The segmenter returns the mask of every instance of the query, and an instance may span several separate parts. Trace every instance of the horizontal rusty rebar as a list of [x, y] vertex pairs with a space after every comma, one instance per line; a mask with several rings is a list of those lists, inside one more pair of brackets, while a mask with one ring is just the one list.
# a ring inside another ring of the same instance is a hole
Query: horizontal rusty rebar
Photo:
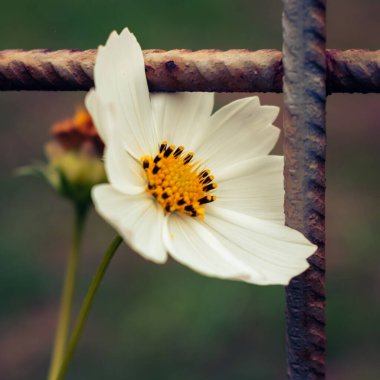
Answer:
[[[257, 51], [241, 50], [230, 50], [226, 51], [210, 50], [191, 51], [187, 50], [144, 50], [147, 77], [151, 91], [204, 91], [227, 92], [282, 92], [282, 78], [283, 74], [282, 53], [276, 50], [261, 50]], [[93, 85], [93, 68], [97, 50], [59, 50], [55, 51], [41, 50], [0, 50], [0, 90], [89, 90]], [[339, 51], [329, 49], [326, 54], [327, 66], [327, 92], [358, 92], [363, 93], [380, 92], [380, 51], [356, 50]]]

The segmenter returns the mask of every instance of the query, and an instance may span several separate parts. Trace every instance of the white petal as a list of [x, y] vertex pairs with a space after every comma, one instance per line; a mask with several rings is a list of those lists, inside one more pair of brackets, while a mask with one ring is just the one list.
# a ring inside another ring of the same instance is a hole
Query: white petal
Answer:
[[[273, 284], [279, 284], [286, 285], [295, 276], [300, 274], [307, 269], [309, 265], [306, 259], [315, 252], [317, 247], [309, 242], [302, 234], [297, 231], [286, 226], [261, 220], [235, 212], [214, 208], [208, 212], [204, 221], [214, 232], [220, 241], [234, 253], [237, 259], [241, 260], [248, 267], [255, 271], [247, 282], [264, 285]], [[256, 276], [257, 271], [261, 274], [261, 278]]]
[[164, 218], [163, 210], [157, 203], [145, 193], [138, 195], [126, 195], [117, 191], [110, 185], [98, 185], [93, 188], [92, 196], [97, 212], [116, 229], [126, 242], [137, 252], [144, 257], [158, 263], [162, 263], [167, 260], [167, 256], [162, 237]]
[[133, 156], [139, 159], [146, 154], [152, 154], [157, 150], [158, 144], [156, 130], [153, 121], [142, 51], [134, 35], [126, 27], [119, 36], [115, 31], [110, 36], [105, 46], [99, 46], [94, 71], [95, 86], [96, 91], [103, 100], [112, 104], [115, 109], [118, 119], [117, 126], [123, 142]]
[[[116, 136], [112, 136], [105, 148], [105, 166], [108, 178], [110, 182], [117, 190], [126, 194], [138, 194], [144, 192], [147, 182], [146, 175], [139, 161], [138, 161], [122, 146], [122, 142]], [[111, 136], [115, 133], [111, 132]]]
[[95, 126], [99, 135], [105, 144], [107, 141], [107, 129], [111, 127], [109, 117], [108, 115], [109, 111], [109, 104], [105, 104], [100, 98], [94, 89], [91, 89], [87, 94], [85, 98], [85, 103], [86, 107], [92, 118]]
[[272, 150], [278, 139], [279, 133], [279, 129], [272, 124], [278, 114], [278, 107], [272, 106], [261, 106], [258, 97], [250, 97], [237, 100], [220, 109], [211, 117], [207, 135], [203, 143], [197, 151], [196, 154], [205, 159], [207, 167], [211, 170], [216, 177], [222, 174], [224, 169], [240, 161], [259, 156], [266, 155]]
[[153, 114], [156, 124], [160, 141], [165, 141], [176, 146], [183, 145], [186, 150], [190, 151], [194, 150], [205, 132], [205, 127], [213, 110], [214, 97], [213, 93], [188, 92], [171, 94], [169, 93], [159, 93], [151, 95], [151, 99]]
[[283, 225], [285, 221], [284, 212], [284, 190], [283, 171], [284, 161], [282, 156], [261, 156], [229, 166], [228, 170], [223, 172], [223, 177], [219, 178], [217, 182], [218, 186], [215, 192], [217, 198], [215, 202], [210, 204], [208, 208], [215, 206], [232, 210], [258, 218], [279, 223]]
[[168, 217], [164, 229], [164, 243], [171, 256], [179, 262], [202, 274], [209, 276], [222, 278], [243, 280], [248, 278], [243, 265], [221, 244], [204, 224], [196, 219], [180, 213], [174, 213]]
[[141, 166], [140, 162], [132, 157], [123, 146], [120, 138], [117, 134], [117, 130], [114, 128], [115, 122], [115, 114], [112, 110], [112, 105], [104, 103], [93, 89], [86, 95], [86, 105], [103, 140], [107, 142], [105, 149], [105, 165], [108, 179], [113, 186], [121, 192], [129, 194], [137, 194], [143, 192], [146, 185], [146, 179], [145, 174]]

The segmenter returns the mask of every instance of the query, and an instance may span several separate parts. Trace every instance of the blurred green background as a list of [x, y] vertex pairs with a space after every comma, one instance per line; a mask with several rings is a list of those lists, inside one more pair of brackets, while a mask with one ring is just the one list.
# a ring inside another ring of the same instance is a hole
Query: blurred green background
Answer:
[[[202, 277], [173, 262], [160, 266], [145, 261], [124, 246], [116, 256], [96, 300], [90, 319], [67, 379], [89, 379], [188, 380], [198, 379], [257, 380], [285, 378], [285, 346], [284, 289], [280, 287], [260, 287]], [[48, 128], [54, 121], [70, 116], [76, 105], [82, 101], [84, 93], [9, 93], [0, 94], [0, 379], [12, 380], [43, 379], [46, 374], [57, 314], [58, 299], [70, 234], [72, 211], [69, 204], [59, 198], [40, 180], [33, 178], [15, 178], [14, 169], [42, 157], [42, 146], [49, 138]], [[380, 321], [379, 196], [380, 192], [378, 164], [380, 100], [379, 95], [333, 95], [328, 98], [327, 225], [327, 289], [328, 371], [330, 380], [380, 380], [379, 354], [380, 350]], [[129, 26], [144, 48], [216, 48], [281, 49], [281, 5], [280, 1], [224, 0], [161, 1], [73, 0], [63, 2], [21, 0], [17, 2], [3, 1], [0, 28], [0, 49], [15, 48], [94, 48], [105, 41], [111, 30]], [[379, 48], [378, 19], [380, 3], [372, 0], [354, 1], [335, 0], [328, 2], [328, 46], [332, 48]], [[114, 233], [98, 216], [92, 213], [86, 232], [79, 277], [78, 306], [102, 253]], [[261, 95], [262, 103], [282, 105], [282, 95]], [[218, 106], [240, 95], [217, 95]]]

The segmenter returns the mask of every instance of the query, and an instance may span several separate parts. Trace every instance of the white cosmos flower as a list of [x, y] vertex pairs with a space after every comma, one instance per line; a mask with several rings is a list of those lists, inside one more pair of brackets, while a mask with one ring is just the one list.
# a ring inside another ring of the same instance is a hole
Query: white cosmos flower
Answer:
[[235, 279], [258, 284], [287, 284], [292, 277], [301, 273], [308, 267], [307, 258], [317, 249], [302, 234], [284, 225], [283, 157], [268, 155], [279, 137], [279, 130], [272, 125], [278, 113], [278, 107], [260, 105], [258, 97], [244, 98], [231, 103], [212, 114], [214, 94], [208, 93], [149, 94], [144, 68], [143, 53], [133, 34], [125, 28], [120, 35], [113, 31], [105, 46], [99, 46], [95, 67], [95, 88], [87, 95], [86, 104], [106, 145], [105, 164], [110, 184], [95, 186], [92, 194], [96, 209], [120, 234], [133, 249], [146, 258], [158, 263], [166, 262], [168, 254], [176, 260], [202, 274], [227, 279]]

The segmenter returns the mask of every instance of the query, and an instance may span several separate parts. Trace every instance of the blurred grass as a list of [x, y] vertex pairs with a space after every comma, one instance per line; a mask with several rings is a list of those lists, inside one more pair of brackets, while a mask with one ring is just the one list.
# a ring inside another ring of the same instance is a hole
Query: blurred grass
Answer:
[[[144, 380], [237, 379], [283, 379], [285, 375], [285, 351], [284, 290], [280, 287], [259, 287], [204, 278], [172, 262], [162, 267], [147, 262], [125, 248], [116, 256], [97, 299], [87, 328], [73, 364], [69, 379], [140, 379]], [[70, 207], [37, 179], [13, 177], [14, 169], [42, 156], [42, 147], [48, 138], [48, 128], [56, 120], [70, 115], [84, 93], [0, 93], [0, 232], [0, 379], [19, 380], [44, 377], [47, 366], [72, 216]], [[377, 322], [380, 318], [378, 239], [379, 211], [378, 207], [379, 177], [377, 169], [379, 133], [379, 95], [332, 95], [328, 102], [328, 190], [327, 194], [328, 306], [327, 311], [329, 380], [375, 380], [380, 378], [376, 357], [380, 340]], [[129, 26], [144, 48], [250, 48], [281, 48], [281, 10], [279, 1], [161, 1], [62, 1], [23, 1], [4, 3], [0, 34], [0, 48], [93, 48], [104, 42], [111, 30]], [[360, 3], [340, 0], [329, 3], [328, 30], [330, 47], [377, 47], [376, 20], [379, 5], [369, 0]], [[79, 280], [78, 301], [82, 297], [102, 252], [114, 232], [92, 213], [87, 230]], [[281, 96], [264, 95], [264, 103], [281, 104]], [[221, 104], [235, 96], [218, 96]]]

